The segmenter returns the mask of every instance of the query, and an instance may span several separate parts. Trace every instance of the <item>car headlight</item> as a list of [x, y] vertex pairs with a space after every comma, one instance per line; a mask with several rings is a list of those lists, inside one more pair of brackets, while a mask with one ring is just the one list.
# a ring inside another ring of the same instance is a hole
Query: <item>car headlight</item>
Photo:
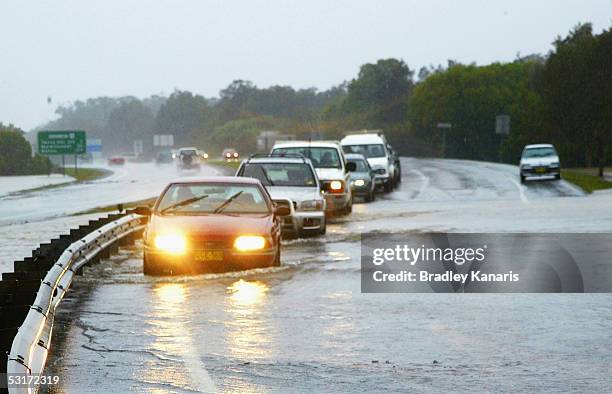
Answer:
[[521, 168], [526, 169], [530, 169], [531, 167], [532, 166], [528, 164], [525, 164], [521, 165]]
[[240, 236], [235, 239], [234, 244], [234, 248], [240, 251], [249, 251], [263, 249], [265, 246], [266, 242], [264, 237], [260, 236], [244, 235], [246, 236]]
[[206, 160], [208, 157], [209, 157], [207, 153], [204, 153], [203, 156]]
[[305, 211], [312, 211], [323, 210], [324, 206], [324, 201], [322, 200], [305, 200], [307, 201], [302, 201], [299, 206], [300, 210]]
[[181, 255], [185, 253], [186, 249], [186, 241], [184, 237], [179, 234], [166, 234], [162, 235], [157, 235], [154, 240], [155, 247], [160, 250], [172, 254]]
[[234, 152], [233, 155], [236, 159], [239, 155], [237, 152]]
[[554, 163], [550, 163], [549, 166], [550, 167], [554, 168], [558, 168], [560, 165], [560, 163], [558, 162], [552, 162]]
[[354, 181], [354, 185], [358, 187], [364, 186], [365, 184], [365, 180], [361, 179], [358, 179]]

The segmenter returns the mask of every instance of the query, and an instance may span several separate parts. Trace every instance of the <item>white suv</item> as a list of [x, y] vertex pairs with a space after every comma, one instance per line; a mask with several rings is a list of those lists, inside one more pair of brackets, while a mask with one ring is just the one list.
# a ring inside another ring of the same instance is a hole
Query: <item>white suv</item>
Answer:
[[281, 217], [281, 229], [284, 235], [301, 236], [326, 234], [325, 202], [316, 173], [309, 160], [299, 155], [252, 155], [249, 159], [243, 161], [236, 172], [236, 176], [257, 178], [262, 183], [277, 206], [285, 206], [289, 208], [291, 214]]
[[552, 177], [555, 179], [560, 179], [561, 175], [561, 168], [558, 154], [554, 146], [550, 144], [535, 144], [525, 146], [522, 153], [519, 166], [520, 168], [520, 179], [522, 184], [529, 178], [547, 178]]
[[341, 146], [338, 141], [288, 141], [284, 142], [277, 142], [273, 147], [271, 153], [275, 155], [290, 154], [298, 154], [310, 159], [320, 181], [326, 202], [326, 212], [341, 213], [350, 213], [352, 210], [353, 199], [350, 184], [350, 176], [349, 171], [354, 170], [355, 166], [354, 163], [347, 163]]
[[389, 192], [394, 188], [399, 177], [399, 170], [394, 155], [390, 152], [388, 143], [382, 134], [375, 132], [370, 133], [366, 132], [350, 133], [340, 141], [345, 153], [353, 153], [365, 155], [370, 165], [376, 174], [376, 183], [384, 186], [385, 192]]

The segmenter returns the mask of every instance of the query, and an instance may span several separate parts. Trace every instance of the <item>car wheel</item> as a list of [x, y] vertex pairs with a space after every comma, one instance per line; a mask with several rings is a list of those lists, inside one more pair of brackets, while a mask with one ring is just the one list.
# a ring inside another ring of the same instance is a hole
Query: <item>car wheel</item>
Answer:
[[323, 224], [319, 231], [319, 235], [325, 235], [326, 233], [326, 219], [325, 221], [324, 219]]
[[520, 176], [520, 180], [521, 184], [524, 184], [526, 181], [526, 177], [521, 174]]
[[561, 179], [561, 175], [560, 173], [556, 175], [555, 175], [554, 179], [556, 180], [560, 180]]
[[384, 189], [385, 193], [389, 193], [393, 190], [393, 186], [391, 181], [388, 181], [384, 183]]
[[280, 267], [281, 265], [281, 248], [279, 243], [277, 253], [274, 259], [273, 264], [274, 267]]

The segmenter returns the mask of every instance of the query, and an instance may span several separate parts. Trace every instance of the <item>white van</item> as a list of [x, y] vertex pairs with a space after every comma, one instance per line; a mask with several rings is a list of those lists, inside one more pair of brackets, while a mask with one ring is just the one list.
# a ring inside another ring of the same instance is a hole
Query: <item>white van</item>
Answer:
[[341, 141], [341, 145], [345, 153], [353, 153], [365, 155], [370, 165], [376, 174], [376, 182], [384, 187], [385, 192], [390, 192], [395, 186], [399, 173], [394, 155], [391, 154], [388, 143], [383, 135], [375, 132], [371, 133], [364, 133], [347, 134]]

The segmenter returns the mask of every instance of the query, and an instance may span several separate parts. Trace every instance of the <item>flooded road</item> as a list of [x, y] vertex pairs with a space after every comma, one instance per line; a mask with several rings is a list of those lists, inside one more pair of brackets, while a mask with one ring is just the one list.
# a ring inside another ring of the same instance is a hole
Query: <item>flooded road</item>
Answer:
[[75, 183], [61, 187], [15, 193], [4, 196], [0, 195], [0, 226], [46, 219], [85, 211], [94, 208], [113, 204], [137, 201], [157, 196], [163, 187], [171, 180], [181, 176], [198, 175], [212, 175], [219, 174], [220, 169], [210, 166], [203, 166], [201, 173], [192, 172], [186, 173], [177, 170], [174, 165], [156, 165], [152, 163], [128, 163], [124, 166], [118, 167], [101, 167], [113, 171], [112, 175], [93, 181]]
[[612, 194], [598, 193], [588, 196], [563, 181], [519, 185], [516, 167], [486, 163], [420, 159], [403, 159], [403, 183], [398, 190], [370, 204], [355, 204], [354, 213], [329, 225], [326, 237], [285, 242], [281, 267], [227, 274], [168, 278], [150, 278], [142, 275], [142, 251], [138, 245], [122, 250], [121, 254], [90, 269], [63, 303], [56, 321], [58, 334], [46, 371], [63, 377], [58, 392], [237, 392], [292, 392], [435, 391], [607, 391], [612, 383], [612, 294], [360, 294], [360, 233], [394, 231], [495, 231], [610, 232], [612, 225]]

